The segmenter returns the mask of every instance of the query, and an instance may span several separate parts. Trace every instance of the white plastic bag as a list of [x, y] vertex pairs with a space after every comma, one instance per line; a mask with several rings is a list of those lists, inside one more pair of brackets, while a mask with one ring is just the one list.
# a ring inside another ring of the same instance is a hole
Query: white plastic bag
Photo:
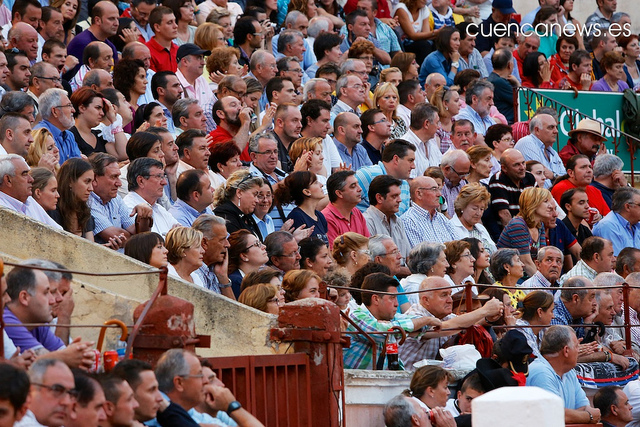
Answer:
[[481, 359], [481, 356], [477, 349], [472, 344], [466, 344], [464, 345], [458, 345], [440, 349], [439, 351], [444, 363], [444, 368], [448, 369], [464, 371], [470, 371], [475, 369], [477, 360]]

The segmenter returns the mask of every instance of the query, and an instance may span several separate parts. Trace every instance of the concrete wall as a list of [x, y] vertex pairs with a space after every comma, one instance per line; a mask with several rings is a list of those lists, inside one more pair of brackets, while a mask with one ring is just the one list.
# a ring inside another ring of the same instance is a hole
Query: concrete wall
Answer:
[[[59, 232], [19, 214], [0, 208], [0, 220], [2, 235], [0, 242], [0, 256], [10, 261], [19, 261], [31, 258], [44, 258], [61, 263], [71, 270], [100, 273], [149, 271], [149, 266], [114, 251], [92, 243], [66, 232]], [[220, 356], [268, 354], [273, 352], [271, 343], [268, 339], [270, 328], [275, 325], [275, 316], [266, 314], [180, 280], [169, 277], [169, 294], [190, 301], [195, 307], [196, 333], [212, 336], [212, 349], [197, 349], [200, 355], [209, 357]], [[75, 305], [74, 316], [72, 320], [73, 324], [100, 324], [111, 318], [117, 318], [129, 325], [133, 324], [133, 311], [138, 304], [148, 299], [157, 287], [158, 274], [145, 275], [108, 277], [75, 275], [74, 293]], [[99, 330], [91, 329], [72, 329], [72, 335], [97, 340]], [[113, 337], [119, 336], [115, 331], [107, 335]]]
[[[640, 11], [635, 0], [617, 0], [617, 10], [615, 11], [628, 13], [631, 17], [632, 27], [632, 31], [637, 34], [640, 30]], [[587, 0], [583, 1], [577, 0], [574, 3], [574, 10], [571, 15], [581, 23], [584, 24], [588, 16], [592, 14], [597, 9], [596, 0]], [[538, 2], [534, 0], [513, 0], [513, 5], [517, 12], [524, 16], [538, 6]]]

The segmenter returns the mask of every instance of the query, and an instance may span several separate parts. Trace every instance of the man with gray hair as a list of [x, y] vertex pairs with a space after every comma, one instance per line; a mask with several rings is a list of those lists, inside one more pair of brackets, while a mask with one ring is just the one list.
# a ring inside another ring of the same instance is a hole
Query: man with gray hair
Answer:
[[4, 156], [0, 156], [0, 206], [21, 214], [25, 215], [33, 219], [58, 230], [62, 229], [31, 196], [31, 192], [33, 179], [29, 173], [30, 169], [23, 157], [16, 154], [9, 154]]
[[19, 91], [11, 91], [3, 95], [0, 104], [0, 117], [5, 114], [12, 112], [21, 114], [27, 117], [32, 126], [35, 124], [36, 114], [36, 102], [27, 93]]
[[75, 110], [65, 90], [56, 88], [46, 90], [40, 97], [39, 102], [39, 110], [42, 120], [33, 129], [38, 129], [44, 127], [51, 133], [56, 144], [60, 152], [60, 165], [70, 158], [79, 158], [82, 156], [80, 150], [73, 134], [69, 129], [75, 125], [73, 114]]
[[283, 57], [295, 57], [301, 62], [303, 61], [306, 50], [303, 34], [299, 31], [290, 29], [286, 29], [278, 35], [277, 46], [277, 52], [276, 59]]
[[[613, 308], [615, 314], [612, 323], [615, 326], [623, 326], [624, 322], [622, 306], [623, 304], [623, 290], [622, 286], [625, 282], [624, 278], [616, 273], [608, 272], [598, 274], [593, 282], [595, 287], [610, 287], [610, 289], [603, 289], [602, 292], [611, 296]], [[601, 341], [617, 354], [622, 354], [626, 351], [626, 347], [624, 339], [625, 332], [623, 328], [605, 328], [605, 334]], [[636, 346], [635, 350], [639, 347]]]
[[308, 80], [303, 89], [303, 101], [305, 102], [311, 99], [319, 99], [331, 103], [331, 87], [326, 79], [322, 78], [314, 78], [309, 80]]
[[31, 75], [29, 81], [29, 85], [27, 93], [34, 101], [37, 106], [39, 97], [48, 89], [53, 88], [62, 88], [61, 79], [58, 71], [55, 66], [46, 62], [38, 62], [31, 67]]
[[597, 155], [593, 167], [593, 180], [591, 185], [600, 191], [607, 205], [611, 208], [613, 199], [613, 195], [616, 189], [627, 186], [627, 181], [622, 169], [624, 165], [623, 161], [616, 155], [607, 153]]
[[410, 126], [407, 132], [401, 138], [412, 143], [416, 146], [416, 151], [415, 168], [411, 173], [411, 179], [423, 175], [427, 168], [434, 166], [440, 166], [442, 159], [442, 154], [434, 138], [435, 134], [438, 129], [440, 120], [437, 108], [425, 102], [415, 105], [411, 110], [411, 115]]
[[97, 92], [101, 92], [106, 89], [113, 88], [113, 79], [111, 73], [103, 69], [98, 68], [90, 70], [85, 76], [82, 82], [82, 87], [88, 87], [92, 89]]
[[172, 116], [175, 128], [175, 138], [188, 129], [196, 129], [206, 131], [206, 117], [199, 101], [193, 98], [182, 98], [175, 102], [172, 109]]
[[251, 56], [249, 64], [250, 71], [249, 76], [258, 80], [264, 89], [262, 96], [259, 101], [260, 108], [262, 111], [266, 110], [268, 103], [266, 95], [266, 86], [269, 80], [276, 76], [277, 70], [276, 58], [270, 53], [261, 49], [257, 49]]
[[336, 86], [336, 92], [338, 100], [331, 110], [332, 122], [339, 113], [346, 112], [350, 112], [360, 116], [360, 111], [359, 106], [364, 103], [367, 91], [360, 78], [354, 75], [344, 74], [338, 79]]
[[277, 231], [270, 234], [266, 237], [264, 242], [269, 260], [267, 264], [282, 272], [283, 275], [290, 270], [300, 269], [300, 251], [298, 244], [294, 235], [286, 231]]
[[526, 384], [528, 386], [537, 386], [561, 397], [564, 403], [565, 423], [598, 423], [600, 419], [600, 410], [590, 406], [589, 401], [579, 383], [574, 369], [576, 365], [579, 352], [579, 342], [573, 330], [569, 326], [556, 325], [546, 329], [541, 345], [540, 351], [543, 357], [537, 359], [529, 365], [529, 373]]
[[31, 427], [35, 426], [58, 427], [65, 425], [67, 415], [71, 410], [76, 397], [74, 376], [68, 366], [58, 359], [38, 359], [30, 368], [28, 373], [31, 385], [30, 390], [30, 401], [34, 403], [29, 405], [29, 409], [20, 422], [15, 422], [14, 427]]
[[488, 81], [484, 80], [477, 80], [470, 84], [466, 91], [465, 99], [467, 106], [460, 110], [459, 114], [455, 116], [455, 120], [466, 119], [472, 123], [477, 135], [476, 140], [476, 144], [483, 144], [487, 129], [495, 123], [489, 115], [490, 109], [494, 104], [494, 85]]
[[[595, 300], [595, 289], [593, 289], [591, 280], [581, 276], [575, 276], [568, 279], [563, 285], [560, 292], [560, 298], [556, 299], [553, 312], [554, 316], [550, 323], [553, 325], [568, 325], [585, 324], [584, 318], [591, 320], [597, 312], [597, 304]], [[585, 333], [584, 327], [574, 327], [576, 334], [578, 338], [585, 338]], [[597, 348], [598, 342], [588, 344], [584, 344], [589, 346], [593, 349]], [[588, 353], [584, 350], [583, 354]]]
[[553, 147], [556, 142], [558, 133], [557, 122], [555, 118], [548, 114], [537, 114], [530, 120], [529, 127], [530, 134], [522, 138], [516, 143], [515, 148], [520, 151], [526, 160], [537, 160], [543, 165], [545, 178], [545, 188], [550, 189], [552, 185], [552, 181], [557, 177], [566, 174], [566, 169], [558, 153]]
[[206, 287], [213, 292], [224, 295], [230, 298], [235, 298], [231, 289], [231, 281], [228, 276], [228, 248], [230, 247], [225, 219], [212, 215], [205, 214], [200, 216], [192, 223], [192, 228], [203, 233], [203, 241], [202, 245], [205, 251], [203, 258], [203, 264], [196, 272], [201, 278]]
[[[522, 283], [522, 288], [548, 288], [550, 293], [555, 294], [560, 286], [558, 281], [562, 273], [564, 258], [563, 252], [555, 246], [545, 246], [539, 249], [537, 256], [534, 262], [537, 268], [536, 272], [533, 276]], [[524, 292], [528, 294], [530, 290], [523, 289]]]
[[640, 271], [640, 249], [631, 247], [627, 247], [620, 251], [620, 252], [616, 258], [616, 263], [615, 272], [622, 277], [625, 278], [631, 273]]
[[640, 220], [640, 190], [630, 187], [625, 186], [616, 190], [613, 196], [612, 203], [612, 210], [600, 221], [593, 227], [593, 235], [602, 237], [609, 240], [613, 245], [613, 251], [616, 256], [625, 248], [630, 247], [640, 248], [640, 225], [638, 224]]
[[[305, 41], [312, 47], [314, 46], [315, 39], [322, 33], [334, 33], [334, 27], [333, 22], [328, 18], [320, 15], [313, 18], [309, 21], [309, 26], [307, 30], [307, 37]], [[311, 49], [313, 52], [313, 48]]]
[[[293, 10], [288, 13], [284, 21], [284, 27], [285, 31], [292, 30], [300, 33], [304, 42], [304, 49], [303, 56], [299, 58], [304, 71], [305, 70], [317, 62], [316, 56], [313, 49], [313, 41], [308, 39], [309, 20], [305, 14], [297, 10]], [[279, 47], [280, 39], [284, 32], [284, 31], [273, 37], [271, 41], [273, 54], [278, 58], [281, 51]], [[285, 55], [288, 56], [298, 56], [296, 55]]]
[[446, 200], [448, 207], [447, 216], [451, 218], [455, 215], [455, 201], [463, 187], [468, 183], [465, 178], [469, 176], [471, 164], [469, 157], [464, 150], [452, 149], [442, 156], [440, 167], [444, 176], [444, 182], [442, 188], [442, 195]]
[[[400, 394], [391, 399], [385, 406], [383, 412], [386, 427], [431, 427], [430, 416], [421, 405], [420, 401], [415, 397], [411, 397]], [[443, 408], [438, 407], [431, 409], [431, 413], [434, 417], [437, 426], [447, 427], [456, 425], [453, 415], [447, 410]]]

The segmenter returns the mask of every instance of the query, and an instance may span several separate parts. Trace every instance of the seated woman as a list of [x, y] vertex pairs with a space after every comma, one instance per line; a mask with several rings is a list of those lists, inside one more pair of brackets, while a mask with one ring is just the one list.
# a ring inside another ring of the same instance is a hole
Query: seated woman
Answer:
[[350, 279], [356, 271], [370, 261], [370, 253], [368, 249], [368, 243], [369, 239], [358, 233], [352, 232], [348, 232], [339, 236], [334, 240], [332, 252], [332, 256], [339, 268], [345, 271]]
[[399, 103], [399, 95], [396, 87], [391, 83], [384, 83], [375, 88], [373, 102], [376, 108], [380, 109], [387, 119], [391, 124], [391, 132], [390, 139], [394, 139], [402, 137], [407, 131], [407, 127], [404, 121], [397, 114], [397, 110]]
[[443, 368], [438, 366], [429, 365], [418, 368], [413, 375], [409, 387], [410, 394], [412, 398], [417, 400], [418, 404], [426, 411], [432, 411], [438, 408], [445, 408], [451, 392], [448, 387], [451, 378], [449, 372]]
[[50, 131], [46, 128], [40, 128], [32, 131], [32, 134], [34, 141], [29, 147], [26, 159], [28, 165], [33, 168], [38, 167], [46, 167], [54, 173], [57, 173], [60, 166], [59, 163], [60, 157], [58, 148], [54, 141]]
[[639, 36], [636, 34], [632, 34], [628, 36], [622, 35], [617, 38], [617, 43], [623, 50], [625, 61], [623, 68], [625, 72], [627, 85], [635, 90], [640, 86], [640, 45]]
[[393, 6], [392, 14], [398, 21], [400, 28], [396, 30], [402, 45], [403, 51], [415, 54], [417, 63], [422, 64], [428, 54], [433, 51], [433, 45], [431, 41], [434, 37], [434, 33], [432, 33], [429, 20], [430, 14], [426, 1], [418, 0], [402, 0]]
[[[323, 193], [327, 195], [326, 183], [327, 179], [327, 172], [324, 166], [324, 157], [322, 143], [322, 138], [314, 137], [303, 137], [294, 141], [289, 148], [289, 157], [294, 166], [302, 156], [306, 155], [306, 163], [302, 165], [298, 165], [296, 170], [306, 170], [316, 174], [316, 177], [323, 187]], [[321, 210], [328, 205], [329, 201], [328, 196], [319, 202], [317, 210]]]
[[536, 185], [540, 188], [544, 188], [545, 182], [546, 183], [545, 168], [543, 164], [536, 160], [530, 160], [526, 162], [526, 170], [532, 174], [536, 180]]
[[[495, 252], [491, 257], [490, 271], [496, 281], [494, 285], [503, 287], [515, 287], [524, 274], [524, 266], [516, 249], [502, 248]], [[511, 303], [514, 308], [517, 308], [518, 302], [524, 300], [525, 294], [521, 289], [505, 289], [511, 298]]]
[[497, 243], [497, 248], [512, 248], [518, 250], [527, 277], [532, 277], [537, 270], [534, 260], [536, 258], [538, 249], [547, 244], [544, 223], [550, 220], [555, 209], [550, 192], [544, 188], [532, 187], [524, 190], [519, 198], [520, 213], [516, 217], [512, 218], [502, 232]]
[[479, 145], [475, 145], [466, 150], [471, 162], [470, 168], [470, 172], [466, 180], [469, 183], [480, 183], [488, 186], [493, 164], [492, 163], [492, 150], [485, 146]]
[[550, 57], [549, 60], [551, 71], [551, 80], [557, 84], [558, 82], [567, 77], [569, 70], [569, 59], [572, 53], [579, 48], [579, 44], [578, 40], [575, 36], [561, 35], [556, 42], [556, 49], [557, 53]]
[[229, 176], [226, 183], [217, 188], [214, 195], [214, 214], [227, 220], [227, 229], [230, 233], [242, 229], [248, 230], [258, 236], [261, 241], [265, 241], [255, 221], [252, 216], [258, 202], [258, 194], [261, 188], [264, 183], [262, 178], [255, 177], [247, 170], [238, 170]]
[[426, 80], [427, 76], [433, 73], [440, 73], [445, 77], [446, 85], [450, 86], [454, 84], [454, 79], [459, 69], [459, 63], [460, 55], [458, 51], [460, 44], [460, 34], [458, 29], [454, 27], [444, 26], [438, 33], [436, 41], [436, 50], [430, 53], [421, 65], [419, 79], [422, 83]]
[[277, 286], [269, 283], [260, 283], [247, 288], [239, 295], [238, 300], [241, 303], [267, 313], [278, 315], [280, 307], [285, 302], [280, 299]]
[[548, 58], [557, 53], [556, 45], [559, 35], [557, 34], [558, 20], [558, 12], [555, 6], [542, 6], [538, 11], [533, 22], [532, 26], [537, 32], [540, 41], [540, 45], [538, 51], [544, 54]]
[[540, 290], [529, 292], [522, 301], [521, 305], [518, 310], [521, 316], [516, 321], [516, 325], [522, 328], [515, 329], [525, 335], [527, 342], [533, 351], [533, 355], [538, 358], [542, 357], [539, 350], [542, 339], [542, 333], [549, 325], [554, 316], [554, 300], [553, 295], [549, 292]]
[[293, 172], [285, 178], [282, 184], [277, 186], [274, 192], [274, 196], [277, 203], [281, 206], [292, 203], [297, 206], [287, 215], [287, 220], [293, 219], [293, 228], [295, 229], [305, 224], [307, 229], [314, 227], [312, 236], [322, 240], [328, 244], [327, 232], [328, 228], [327, 222], [324, 216], [317, 208], [318, 204], [325, 196], [322, 189], [322, 184], [318, 180], [316, 174], [306, 171]]
[[[487, 208], [491, 198], [489, 191], [481, 184], [477, 183], [472, 183], [464, 186], [457, 197], [454, 203], [455, 214], [449, 221], [456, 234], [458, 239], [469, 237], [473, 237], [482, 241], [484, 247], [491, 253], [495, 252], [497, 248], [489, 233], [482, 223], [482, 217], [484, 212]], [[477, 146], [473, 146], [469, 150], [482, 147]]]
[[501, 170], [500, 159], [503, 152], [507, 149], [515, 147], [515, 142], [512, 135], [512, 127], [504, 124], [496, 124], [489, 127], [485, 135], [485, 142], [489, 148], [493, 149], [491, 160], [492, 164], [491, 175], [495, 174]]
[[166, 235], [167, 258], [169, 263], [168, 268], [168, 273], [173, 276], [202, 287], [206, 288], [199, 275], [195, 274], [196, 270], [202, 266], [205, 251], [202, 245], [203, 236], [201, 232], [189, 227], [178, 226], [171, 229]]
[[168, 266], [168, 260], [167, 255], [168, 251], [164, 245], [164, 240], [160, 234], [153, 232], [142, 232], [134, 235], [127, 239], [124, 249], [124, 253], [128, 256], [150, 265], [156, 268], [163, 268]]
[[230, 246], [228, 249], [228, 272], [232, 285], [233, 293], [237, 299], [241, 293], [241, 284], [245, 276], [250, 273], [257, 271], [268, 262], [269, 259], [267, 255], [266, 248], [259, 238], [247, 230], [241, 229], [230, 234], [228, 239]]
[[291, 302], [306, 298], [320, 298], [319, 287], [320, 283], [322, 280], [315, 272], [308, 270], [291, 270], [285, 274], [282, 284], [282, 287], [285, 292], [285, 302]]
[[417, 80], [418, 78], [420, 65], [417, 63], [415, 54], [410, 52], [397, 52], [393, 57], [390, 64], [390, 68], [398, 68], [402, 75], [402, 81], [411, 80]]
[[[475, 283], [473, 277], [475, 270], [475, 259], [470, 251], [470, 243], [459, 240], [445, 242], [445, 253], [447, 261], [449, 264], [445, 278], [451, 285], [457, 287], [451, 289], [453, 294], [464, 290], [467, 283]], [[477, 287], [472, 286], [473, 294], [478, 295]]]
[[[73, 134], [80, 150], [86, 157], [95, 152], [107, 152], [107, 142], [91, 130], [99, 125], [105, 115], [104, 106], [104, 102], [101, 94], [88, 87], [81, 87], [72, 94], [71, 99], [74, 109], [75, 125], [69, 129]], [[115, 151], [108, 154], [116, 155]]]
[[238, 48], [226, 47], [219, 47], [212, 50], [206, 61], [206, 68], [209, 76], [212, 82], [209, 85], [211, 89], [215, 92], [218, 86], [214, 81], [217, 81], [226, 75], [234, 75], [241, 77], [246, 70], [239, 64], [240, 54]]
[[438, 114], [441, 121], [435, 136], [442, 154], [446, 153], [452, 145], [451, 140], [451, 134], [453, 119], [459, 112], [461, 108], [461, 97], [456, 86], [453, 86], [448, 89], [440, 88], [433, 94], [430, 103], [438, 109]]
[[56, 209], [48, 212], [55, 221], [62, 226], [64, 230], [93, 242], [94, 240], [93, 230], [95, 227], [94, 219], [91, 215], [91, 209], [87, 203], [93, 188], [94, 173], [91, 164], [85, 160], [78, 158], [70, 158], [61, 166], [57, 176], [60, 198]]
[[210, 183], [214, 189], [225, 183], [228, 177], [234, 172], [242, 168], [242, 163], [240, 159], [241, 151], [233, 140], [227, 142], [215, 144], [209, 149], [211, 154], [208, 161], [209, 168], [214, 172], [215, 182]]
[[167, 128], [167, 118], [164, 113], [163, 107], [157, 102], [154, 101], [147, 104], [138, 106], [140, 107], [135, 112], [132, 130], [131, 134], [134, 135], [141, 126], [156, 127], [160, 127]]
[[[114, 87], [123, 94], [134, 114], [138, 109], [138, 99], [145, 94], [148, 82], [146, 75], [146, 69], [143, 61], [136, 59], [124, 59], [119, 61], [114, 67], [113, 72], [113, 83]], [[124, 127], [124, 131], [131, 134], [137, 130], [132, 122]]]
[[594, 91], [615, 92], [622, 92], [629, 87], [626, 81], [626, 75], [624, 69], [625, 59], [620, 52], [611, 51], [604, 54], [604, 55], [600, 61], [600, 67], [606, 74], [600, 79], [593, 83], [590, 90]]
[[522, 86], [529, 88], [556, 88], [555, 84], [551, 79], [551, 69], [545, 54], [541, 52], [536, 51], [528, 54], [523, 61], [522, 80]]
[[[431, 276], [435, 276], [444, 277], [449, 266], [444, 252], [445, 248], [444, 244], [424, 241], [412, 248], [407, 259], [407, 266], [412, 274], [400, 281], [405, 292], [417, 291], [420, 285], [425, 278]], [[411, 305], [419, 303], [420, 295], [418, 292], [413, 294], [407, 294], [406, 296]]]
[[474, 267], [475, 271], [473, 277], [475, 282], [479, 285], [487, 284], [492, 285], [495, 281], [489, 271], [490, 263], [490, 254], [483, 244], [481, 240], [473, 237], [467, 237], [460, 240], [470, 243], [470, 251], [475, 260]]
[[313, 271], [323, 279], [333, 267], [333, 260], [331, 257], [328, 246], [324, 241], [313, 237], [309, 237], [299, 241], [300, 257], [301, 255], [300, 264], [301, 268]]
[[56, 209], [58, 201], [60, 197], [57, 187], [57, 181], [56, 176], [53, 172], [46, 168], [41, 167], [37, 167], [30, 170], [30, 174], [33, 179], [31, 191], [33, 199], [46, 211], [53, 211]]

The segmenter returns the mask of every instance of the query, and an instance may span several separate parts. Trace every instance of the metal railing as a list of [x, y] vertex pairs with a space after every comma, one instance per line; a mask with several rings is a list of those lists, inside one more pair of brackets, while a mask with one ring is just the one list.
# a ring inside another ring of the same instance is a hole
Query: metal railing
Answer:
[[[578, 122], [585, 118], [594, 119], [594, 118], [570, 107], [550, 97], [539, 92], [535, 89], [521, 87], [514, 90], [514, 104], [518, 112], [517, 105], [519, 99], [518, 92], [522, 90], [527, 111], [535, 112], [532, 106], [536, 106], [536, 109], [542, 106], [547, 106], [552, 108], [557, 111], [560, 118], [565, 113], [569, 121], [571, 129], [574, 129]], [[608, 131], [611, 136], [612, 143], [614, 147], [614, 154], [618, 154], [621, 149], [627, 149], [630, 157], [630, 167], [631, 185], [634, 186], [635, 171], [634, 170], [634, 163], [636, 159], [636, 150], [640, 145], [640, 140], [633, 136], [603, 122], [599, 121], [603, 129], [603, 135]], [[560, 151], [559, 132], [555, 150]], [[574, 89], [574, 98], [578, 96], [579, 92]]]

